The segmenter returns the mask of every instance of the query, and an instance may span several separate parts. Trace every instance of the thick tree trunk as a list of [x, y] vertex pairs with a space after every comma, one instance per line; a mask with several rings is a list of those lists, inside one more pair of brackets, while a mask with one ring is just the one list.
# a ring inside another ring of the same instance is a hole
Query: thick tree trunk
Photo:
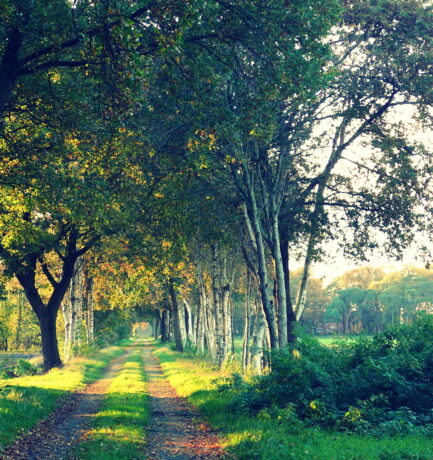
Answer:
[[181, 352], [184, 350], [182, 337], [181, 322], [181, 318], [179, 314], [179, 306], [174, 286], [174, 282], [172, 278], [169, 281], [169, 292], [172, 304], [173, 312], [173, 329], [175, 341], [175, 346], [177, 351]]
[[[57, 314], [70, 284], [74, 271], [74, 267], [77, 257], [85, 251], [77, 251], [77, 231], [74, 229], [70, 231], [67, 247], [67, 255], [63, 259], [62, 273], [60, 281], [56, 281], [50, 272], [49, 269], [39, 254], [32, 254], [27, 257], [24, 264], [18, 264], [15, 275], [23, 288], [30, 304], [38, 319], [41, 330], [42, 340], [42, 349], [45, 369], [48, 370], [61, 364], [57, 341], [56, 328], [56, 322]], [[36, 286], [36, 271], [38, 259], [41, 264], [42, 271], [51, 284], [53, 288], [51, 295], [47, 303], [43, 301]]]
[[38, 318], [41, 331], [42, 347], [44, 366], [45, 370], [60, 366], [62, 363], [59, 352], [57, 338], [56, 329], [57, 309], [46, 309], [44, 313]]
[[166, 313], [168, 313], [166, 309], [164, 309], [161, 314], [162, 318], [161, 319], [161, 341], [164, 342], [168, 341], [168, 317], [167, 319], [168, 314]]

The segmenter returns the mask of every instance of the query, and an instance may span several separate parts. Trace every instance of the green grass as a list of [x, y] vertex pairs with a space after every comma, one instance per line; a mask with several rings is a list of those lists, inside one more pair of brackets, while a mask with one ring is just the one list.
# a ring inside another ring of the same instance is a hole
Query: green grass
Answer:
[[138, 348], [129, 356], [122, 369], [112, 382], [109, 390], [103, 402], [102, 409], [95, 417], [90, 429], [85, 435], [83, 441], [76, 446], [74, 453], [74, 458], [85, 459], [111, 459], [115, 460], [140, 458], [144, 458], [143, 451], [145, 443], [145, 428], [148, 417], [148, 398], [145, 385], [145, 377], [143, 369], [142, 349]]
[[298, 424], [294, 426], [286, 421], [268, 418], [264, 413], [261, 417], [242, 415], [227, 407], [232, 397], [229, 391], [219, 392], [214, 381], [216, 377], [225, 376], [201, 360], [184, 357], [165, 346], [158, 345], [156, 353], [161, 360], [163, 368], [169, 380], [181, 396], [187, 397], [191, 403], [197, 407], [205, 414], [212, 425], [222, 433], [222, 442], [228, 452], [240, 459], [250, 459], [279, 460], [292, 458], [302, 460], [399, 460], [407, 459], [430, 460], [433, 456], [433, 439], [419, 436], [405, 436], [389, 438], [379, 438], [346, 434], [315, 428], [310, 428]]
[[91, 382], [102, 376], [104, 370], [112, 359], [125, 351], [118, 346], [105, 349], [93, 354], [92, 358], [76, 358], [69, 364], [60, 369], [56, 368], [42, 375], [21, 377], [12, 379], [0, 379], [0, 451], [10, 444], [18, 435], [27, 431], [40, 420], [45, 418], [54, 410], [60, 399], [81, 386]]

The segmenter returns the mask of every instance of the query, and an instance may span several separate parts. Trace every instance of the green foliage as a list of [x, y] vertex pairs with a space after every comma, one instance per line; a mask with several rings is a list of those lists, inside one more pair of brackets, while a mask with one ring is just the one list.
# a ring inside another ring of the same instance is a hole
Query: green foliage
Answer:
[[131, 323], [134, 322], [134, 313], [130, 310], [114, 310], [110, 311], [96, 311], [95, 314], [96, 336], [96, 341], [99, 347], [110, 345], [120, 340], [129, 338], [131, 331]]
[[34, 375], [38, 373], [38, 368], [30, 363], [30, 362], [24, 359], [19, 359], [16, 365], [15, 370], [15, 375], [19, 377], [29, 375]]
[[[206, 415], [215, 428], [219, 429], [222, 434], [220, 438], [228, 453], [241, 460], [279, 460], [283, 459], [312, 460], [399, 460], [407, 459], [430, 460], [433, 450], [433, 441], [428, 430], [418, 426], [413, 430], [394, 430], [392, 436], [383, 436], [386, 428], [391, 435], [390, 426], [381, 428], [383, 433], [375, 432], [373, 436], [366, 434], [353, 434], [346, 428], [341, 428], [339, 432], [328, 428], [324, 429], [316, 425], [310, 426], [312, 421], [300, 419], [296, 406], [290, 403], [283, 407], [274, 406], [266, 407], [252, 414], [247, 412], [238, 410], [233, 402], [249, 384], [239, 377], [231, 377], [217, 372], [198, 359], [186, 358], [182, 354], [172, 351], [163, 346], [156, 351], [168, 378], [179, 394], [186, 397]], [[352, 419], [357, 419], [358, 410], [353, 408], [350, 412]], [[221, 386], [216, 386], [216, 381], [229, 383], [221, 392]], [[400, 421], [388, 424], [399, 426]], [[317, 401], [313, 406], [321, 407]]]
[[231, 410], [254, 414], [274, 408], [294, 407], [297, 416], [307, 424], [336, 428], [340, 430], [381, 435], [424, 433], [433, 430], [433, 318], [427, 317], [417, 321], [413, 325], [397, 327], [374, 337], [338, 344], [332, 348], [323, 347], [314, 339], [303, 337], [299, 340], [296, 349], [275, 353], [272, 358], [272, 373], [256, 378], [250, 385], [232, 385], [236, 395], [231, 404]]

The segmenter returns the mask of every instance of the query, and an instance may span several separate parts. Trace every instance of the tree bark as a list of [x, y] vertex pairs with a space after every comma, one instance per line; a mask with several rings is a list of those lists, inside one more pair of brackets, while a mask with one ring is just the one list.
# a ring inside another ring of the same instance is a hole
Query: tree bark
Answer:
[[281, 243], [281, 250], [282, 262], [284, 274], [284, 279], [286, 295], [287, 336], [288, 343], [292, 344], [296, 342], [296, 336], [294, 330], [295, 325], [297, 321], [295, 313], [293, 307], [291, 296], [290, 281], [289, 258], [289, 246], [287, 241]]
[[251, 366], [253, 370], [257, 373], [261, 373], [263, 366], [263, 342], [265, 338], [266, 325], [266, 321], [264, 315], [260, 305], [257, 305], [257, 315], [253, 335], [251, 349]]
[[22, 320], [23, 296], [21, 291], [19, 291], [18, 294], [18, 309], [17, 326], [15, 338], [15, 347], [17, 350], [20, 349], [21, 345], [21, 338]]
[[163, 309], [161, 315], [161, 341], [164, 342], [168, 341], [168, 327], [167, 325], [168, 321], [167, 314], [167, 310], [165, 309]]
[[249, 357], [250, 335], [250, 320], [251, 316], [250, 297], [250, 277], [248, 272], [247, 274], [246, 284], [245, 303], [244, 326], [243, 344], [242, 353], [242, 368], [244, 372], [249, 366]]
[[172, 304], [173, 312], [173, 324], [175, 343], [176, 350], [180, 352], [184, 351], [182, 336], [181, 325], [181, 319], [179, 313], [179, 306], [174, 286], [174, 280], [170, 277], [169, 284], [169, 292]]
[[41, 331], [42, 347], [44, 366], [46, 370], [60, 366], [62, 362], [59, 354], [56, 330], [57, 309], [50, 310], [46, 309], [42, 315], [38, 318]]
[[278, 218], [274, 209], [274, 213], [272, 225], [272, 239], [273, 251], [275, 266], [276, 282], [278, 306], [278, 335], [280, 348], [286, 347], [288, 342], [287, 331], [287, 312], [286, 289], [285, 277], [284, 272], [281, 252], [278, 219]]
[[252, 185], [247, 177], [249, 203], [251, 212], [251, 221], [257, 247], [258, 265], [259, 287], [264, 311], [270, 335], [271, 348], [275, 349], [279, 348], [277, 329], [277, 325], [275, 316], [275, 312], [270, 299], [269, 292], [269, 280], [267, 270], [265, 249], [256, 198]]

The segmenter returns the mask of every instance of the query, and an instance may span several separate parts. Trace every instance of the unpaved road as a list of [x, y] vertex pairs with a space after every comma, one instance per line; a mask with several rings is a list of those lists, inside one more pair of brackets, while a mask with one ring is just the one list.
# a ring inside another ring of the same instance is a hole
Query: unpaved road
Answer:
[[[193, 407], [183, 398], [179, 397], [164, 375], [158, 360], [152, 353], [153, 348], [149, 343], [144, 346], [145, 360], [145, 372], [147, 376], [147, 386], [150, 397], [150, 419], [147, 432], [147, 460], [165, 460], [222, 459], [226, 457], [216, 434]], [[103, 378], [92, 383], [62, 400], [59, 406], [49, 417], [38, 424], [25, 435], [19, 438], [7, 449], [0, 453], [0, 460], [65, 460], [70, 458], [74, 446], [87, 430], [92, 418], [99, 412], [104, 397], [108, 391], [112, 380], [121, 369], [134, 347], [128, 347], [125, 353], [111, 362]]]
[[178, 397], [176, 392], [165, 377], [158, 360], [152, 353], [152, 345], [145, 345], [145, 370], [148, 380], [148, 390], [150, 397], [150, 416], [147, 451], [149, 460], [173, 460], [210, 459], [219, 459], [226, 458], [216, 434], [207, 423], [200, 419], [200, 414], [183, 398]]

